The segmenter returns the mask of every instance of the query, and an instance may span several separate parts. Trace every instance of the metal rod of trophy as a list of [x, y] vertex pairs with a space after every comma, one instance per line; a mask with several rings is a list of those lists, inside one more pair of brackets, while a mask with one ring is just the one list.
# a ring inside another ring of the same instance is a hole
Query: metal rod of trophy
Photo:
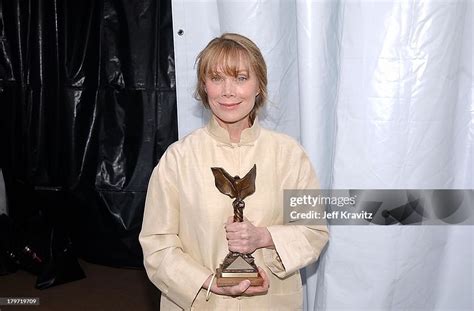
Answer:
[[236, 222], [243, 222], [243, 210], [245, 206], [245, 202], [239, 199], [235, 199], [233, 203], [234, 213], [233, 221]]

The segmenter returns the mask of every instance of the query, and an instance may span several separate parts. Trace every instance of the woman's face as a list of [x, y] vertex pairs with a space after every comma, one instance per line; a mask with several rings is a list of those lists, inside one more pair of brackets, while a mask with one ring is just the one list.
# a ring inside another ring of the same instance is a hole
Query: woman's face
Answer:
[[212, 112], [217, 118], [219, 123], [228, 125], [233, 124], [241, 126], [245, 128], [249, 127], [249, 115], [255, 104], [255, 100], [259, 90], [258, 81], [252, 69], [248, 66], [242, 66], [242, 64], [236, 69], [236, 75], [228, 75], [218, 68], [215, 72], [212, 72], [207, 75], [205, 81], [205, 87], [208, 98], [209, 105]]

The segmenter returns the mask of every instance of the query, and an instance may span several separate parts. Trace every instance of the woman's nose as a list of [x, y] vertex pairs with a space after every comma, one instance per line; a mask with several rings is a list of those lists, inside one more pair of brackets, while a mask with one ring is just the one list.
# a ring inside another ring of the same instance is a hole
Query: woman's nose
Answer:
[[232, 79], [227, 78], [227, 79], [224, 80], [223, 87], [223, 95], [226, 96], [231, 96], [235, 95], [234, 92], [234, 85]]

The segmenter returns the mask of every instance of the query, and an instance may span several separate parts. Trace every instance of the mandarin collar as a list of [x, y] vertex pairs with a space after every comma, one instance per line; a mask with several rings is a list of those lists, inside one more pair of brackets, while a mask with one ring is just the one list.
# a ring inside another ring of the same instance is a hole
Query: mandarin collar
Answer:
[[258, 121], [258, 117], [256, 117], [251, 127], [247, 128], [242, 131], [239, 143], [231, 143], [228, 132], [218, 124], [217, 120], [215, 119], [214, 115], [212, 115], [209, 122], [206, 127], [206, 131], [214, 138], [218, 141], [225, 144], [236, 145], [252, 144], [258, 137], [260, 133], [260, 126]]

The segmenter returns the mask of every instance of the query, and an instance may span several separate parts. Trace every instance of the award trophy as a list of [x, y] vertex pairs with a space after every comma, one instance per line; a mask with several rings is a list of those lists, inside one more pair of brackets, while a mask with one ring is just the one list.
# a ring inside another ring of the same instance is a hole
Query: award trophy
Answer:
[[[232, 203], [234, 211], [234, 222], [243, 222], [243, 210], [245, 206], [244, 199], [255, 192], [256, 165], [254, 165], [250, 171], [242, 178], [238, 176], [233, 177], [222, 168], [211, 167], [215, 180], [215, 185], [220, 192], [235, 200]], [[216, 272], [217, 286], [222, 287], [237, 285], [244, 280], [249, 280], [252, 286], [258, 286], [263, 284], [263, 279], [259, 273], [252, 254], [243, 254], [236, 252], [229, 252]]]

